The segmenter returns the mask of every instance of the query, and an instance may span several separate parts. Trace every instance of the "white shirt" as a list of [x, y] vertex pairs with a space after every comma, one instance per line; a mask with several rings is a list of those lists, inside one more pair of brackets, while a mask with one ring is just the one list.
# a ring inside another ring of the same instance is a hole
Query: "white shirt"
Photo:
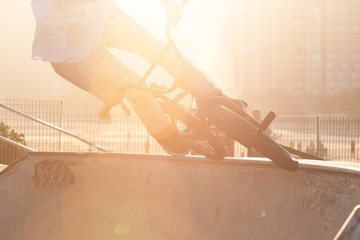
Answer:
[[36, 22], [36, 27], [32, 51], [32, 58], [36, 60], [54, 62], [64, 62], [73, 63], [78, 62], [86, 58], [94, 46], [100, 39], [105, 29], [111, 11], [115, 6], [112, 0], [32, 0], [31, 4]]

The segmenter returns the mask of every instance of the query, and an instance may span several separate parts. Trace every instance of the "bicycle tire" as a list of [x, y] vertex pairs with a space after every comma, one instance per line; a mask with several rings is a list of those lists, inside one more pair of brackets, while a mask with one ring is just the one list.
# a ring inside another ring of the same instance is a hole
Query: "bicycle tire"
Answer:
[[235, 106], [230, 99], [216, 97], [208, 100], [206, 104], [206, 109], [209, 120], [215, 124], [218, 128], [243, 145], [248, 148], [253, 148], [265, 156], [284, 169], [291, 171], [295, 171], [299, 165], [297, 161], [293, 159], [291, 155], [282, 147], [269, 137], [262, 132], [259, 132], [259, 128], [247, 120], [236, 112], [241, 111], [241, 108]]
[[182, 105], [178, 104], [171, 103], [165, 102], [159, 102], [159, 105], [164, 112], [170, 115], [170, 117], [174, 118], [179, 121], [185, 124], [189, 129], [193, 129], [196, 133], [209, 143], [207, 146], [198, 144], [197, 146], [194, 141], [192, 142], [190, 138], [188, 142], [191, 148], [200, 154], [210, 159], [215, 160], [221, 160], [225, 158], [226, 152], [225, 147], [217, 137], [213, 135], [207, 127], [197, 118], [185, 110]]

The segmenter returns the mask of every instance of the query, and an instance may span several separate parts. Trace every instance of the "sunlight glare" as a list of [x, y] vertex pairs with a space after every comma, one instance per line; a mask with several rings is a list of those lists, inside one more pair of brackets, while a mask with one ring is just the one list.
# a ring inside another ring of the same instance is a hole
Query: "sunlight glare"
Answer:
[[[227, 60], [228, 32], [227, 34], [228, 22], [228, 7], [226, 1], [210, 0], [199, 0], [197, 1], [189, 1], [184, 10], [183, 16], [178, 26], [174, 27], [171, 32], [173, 37], [182, 53], [185, 56], [205, 73], [213, 81], [220, 87], [226, 88], [232, 76], [231, 71], [227, 71], [233, 66]], [[166, 42], [165, 31], [166, 17], [160, 1], [136, 0], [138, 1], [119, 0], [115, 0], [117, 6], [128, 14], [159, 39]]]

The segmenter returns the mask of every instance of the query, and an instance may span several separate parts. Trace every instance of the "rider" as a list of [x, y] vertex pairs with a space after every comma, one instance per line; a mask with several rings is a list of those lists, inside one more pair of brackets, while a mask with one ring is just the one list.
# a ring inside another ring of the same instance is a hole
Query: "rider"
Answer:
[[[153, 63], [165, 45], [121, 10], [115, 7], [113, 0], [32, 0], [32, 8], [36, 23], [36, 29], [33, 43], [32, 58], [36, 60], [50, 62], [56, 73], [77, 86], [96, 96], [109, 108], [118, 104], [126, 97], [150, 134], [159, 142], [168, 153], [175, 155], [186, 155], [189, 151], [188, 144], [178, 135], [178, 131], [158, 106], [153, 96], [147, 92], [129, 88], [119, 92], [119, 88], [129, 85], [137, 84], [140, 80], [138, 76], [119, 61], [106, 48], [113, 48], [120, 49], [143, 56], [148, 62]], [[193, 88], [207, 95], [219, 94], [212, 83], [197, 69], [189, 62], [187, 62], [187, 72], [181, 84], [189, 84]], [[180, 77], [182, 73], [179, 61], [174, 51], [169, 49], [159, 64], [175, 79]], [[165, 8], [167, 17], [171, 17], [169, 24], [175, 25], [181, 16], [181, 12], [173, 13], [176, 3], [172, 0], [160, 0]]]

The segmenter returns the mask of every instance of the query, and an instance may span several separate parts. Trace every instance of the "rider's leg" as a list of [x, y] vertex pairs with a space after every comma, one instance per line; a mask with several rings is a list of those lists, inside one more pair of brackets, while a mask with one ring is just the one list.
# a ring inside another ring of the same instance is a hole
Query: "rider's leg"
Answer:
[[[106, 29], [104, 35], [103, 40], [108, 47], [120, 49], [134, 53], [144, 57], [149, 62], [153, 63], [165, 46], [165, 44], [156, 38], [153, 35], [140, 25], [133, 19], [119, 9], [115, 9], [111, 15]], [[186, 61], [187, 69], [187, 73], [183, 81], [183, 85], [189, 85], [191, 89], [198, 91], [206, 95], [211, 94], [215, 88], [213, 83], [201, 72], [192, 64], [188, 61]], [[159, 64], [175, 79], [177, 79], [182, 75], [183, 71], [180, 60], [176, 55], [174, 49], [169, 49]]]
[[97, 45], [87, 58], [81, 62], [72, 64], [64, 63], [54, 63], [52, 64], [56, 72], [67, 80], [81, 88], [91, 93], [103, 101], [106, 106], [116, 106], [125, 95], [131, 103], [135, 111], [151, 135], [163, 146], [165, 150], [174, 155], [185, 155], [189, 150], [187, 145], [182, 138], [178, 136], [177, 130], [158, 106], [154, 98], [149, 92], [133, 89], [127, 89], [122, 92], [118, 89], [127, 85], [134, 85], [139, 81], [139, 77], [120, 62], [104, 48], [100, 45]]

